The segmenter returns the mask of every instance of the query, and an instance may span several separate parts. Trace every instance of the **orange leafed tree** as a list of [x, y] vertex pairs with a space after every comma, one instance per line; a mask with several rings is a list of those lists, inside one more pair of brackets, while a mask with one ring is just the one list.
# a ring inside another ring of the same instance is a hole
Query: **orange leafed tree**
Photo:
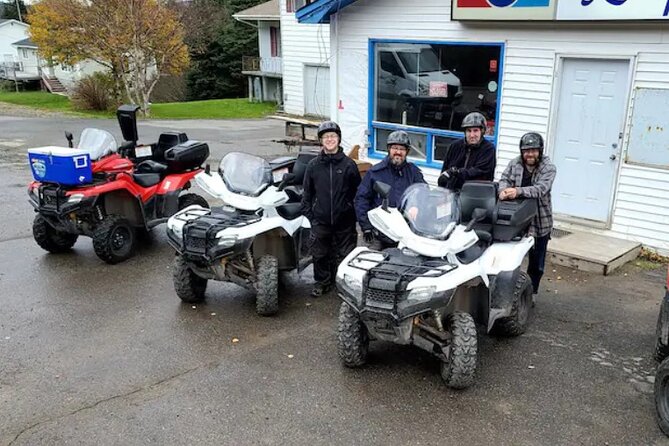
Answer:
[[89, 59], [109, 68], [131, 101], [141, 106], [148, 115], [150, 94], [161, 76], [181, 74], [189, 65], [188, 47], [183, 42], [184, 32], [174, 13], [158, 0], [42, 0], [33, 6], [30, 16], [30, 34], [45, 59], [65, 64], [72, 64]]

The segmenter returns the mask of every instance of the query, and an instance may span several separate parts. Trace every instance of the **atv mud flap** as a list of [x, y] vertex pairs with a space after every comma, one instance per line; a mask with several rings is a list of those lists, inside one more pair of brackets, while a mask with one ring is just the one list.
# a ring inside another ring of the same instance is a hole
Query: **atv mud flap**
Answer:
[[520, 267], [512, 271], [502, 271], [490, 282], [490, 306], [487, 327], [487, 332], [490, 332], [496, 320], [509, 316], [511, 312], [516, 284], [520, 276]]

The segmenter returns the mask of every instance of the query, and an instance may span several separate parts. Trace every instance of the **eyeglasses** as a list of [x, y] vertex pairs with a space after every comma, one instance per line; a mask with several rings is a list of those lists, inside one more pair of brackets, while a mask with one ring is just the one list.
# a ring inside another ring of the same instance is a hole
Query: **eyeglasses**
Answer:
[[325, 140], [328, 139], [337, 139], [340, 137], [336, 134], [326, 134], [322, 136], [321, 139]]

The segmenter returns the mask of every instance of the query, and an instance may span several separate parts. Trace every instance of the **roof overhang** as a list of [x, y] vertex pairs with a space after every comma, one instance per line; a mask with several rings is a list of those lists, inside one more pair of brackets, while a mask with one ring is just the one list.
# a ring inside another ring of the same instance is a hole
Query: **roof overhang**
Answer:
[[330, 23], [330, 16], [340, 11], [357, 0], [318, 0], [299, 9], [296, 13], [296, 17], [299, 23], [316, 24], [321, 24]]

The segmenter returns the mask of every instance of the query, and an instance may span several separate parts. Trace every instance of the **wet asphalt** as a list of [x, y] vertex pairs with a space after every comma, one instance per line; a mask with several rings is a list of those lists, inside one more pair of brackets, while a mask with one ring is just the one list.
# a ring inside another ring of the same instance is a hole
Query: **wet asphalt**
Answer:
[[[550, 266], [542, 286], [533, 324], [526, 334], [516, 339], [491, 338], [480, 332], [478, 382], [466, 391], [454, 391], [442, 385], [437, 361], [417, 349], [373, 342], [368, 366], [358, 370], [345, 369], [338, 360], [334, 335], [339, 302], [333, 294], [317, 299], [308, 298], [311, 272], [290, 275], [277, 317], [264, 318], [255, 315], [253, 295], [233, 285], [211, 282], [203, 305], [182, 304], [174, 292], [171, 276], [173, 253], [166, 241], [164, 224], [154, 229], [134, 258], [113, 267], [96, 258], [89, 238], [80, 238], [71, 254], [49, 255], [36, 246], [31, 233], [32, 210], [27, 201], [26, 186], [31, 177], [24, 157], [27, 147], [63, 143], [62, 130], [78, 134], [87, 125], [110, 129], [120, 141], [120, 133], [112, 120], [0, 117], [0, 201], [3, 207], [0, 239], [0, 445], [282, 444], [625, 445], [669, 444], [655, 424], [652, 387], [655, 364], [651, 358], [655, 326], [666, 271], [632, 263], [609, 278]], [[265, 121], [152, 121], [139, 124], [142, 141], [154, 141], [162, 130], [185, 130], [191, 138], [211, 142], [213, 165], [228, 151], [239, 150], [265, 155], [282, 154], [283, 146], [270, 140], [283, 138], [283, 122]]]

